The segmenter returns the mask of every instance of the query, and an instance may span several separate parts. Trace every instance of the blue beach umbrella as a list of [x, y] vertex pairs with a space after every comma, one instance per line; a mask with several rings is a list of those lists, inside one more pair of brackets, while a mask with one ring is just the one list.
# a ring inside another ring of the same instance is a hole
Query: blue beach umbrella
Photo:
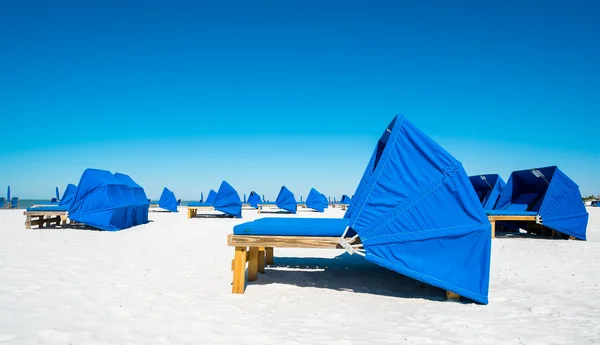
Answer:
[[244, 192], [243, 201], [245, 204], [246, 202], [246, 195]]
[[56, 187], [55, 191], [56, 195], [56, 198], [59, 202], [60, 200], [60, 196], [58, 187]]
[[10, 184], [7, 189], [7, 200], [9, 200], [10, 202], [11, 197], [10, 186]]
[[203, 192], [201, 192], [200, 203], [202, 203], [204, 199], [203, 198]]

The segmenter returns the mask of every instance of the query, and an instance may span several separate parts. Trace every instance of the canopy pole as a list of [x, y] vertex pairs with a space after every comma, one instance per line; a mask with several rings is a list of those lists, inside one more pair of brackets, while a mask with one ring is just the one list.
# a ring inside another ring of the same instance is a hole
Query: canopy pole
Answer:
[[356, 254], [363, 256], [367, 255], [363, 252], [364, 248], [362, 244], [352, 244], [359, 238], [358, 234], [357, 234], [349, 239], [346, 239], [346, 236], [350, 228], [348, 225], [345, 230], [341, 236], [338, 240], [338, 242], [342, 247], [344, 249], [351, 255]]

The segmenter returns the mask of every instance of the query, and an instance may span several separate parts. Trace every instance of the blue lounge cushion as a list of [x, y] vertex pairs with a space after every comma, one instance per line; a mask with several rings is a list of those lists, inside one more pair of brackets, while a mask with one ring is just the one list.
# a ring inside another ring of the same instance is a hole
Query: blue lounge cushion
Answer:
[[503, 208], [503, 210], [520, 211], [526, 211], [529, 209], [529, 205], [533, 203], [539, 195], [536, 193], [524, 193], [520, 195], [512, 202], [512, 203]]
[[41, 211], [46, 212], [53, 211], [60, 212], [64, 212], [68, 211], [68, 206], [64, 205], [64, 206], [55, 205], [57, 206], [47, 206], [33, 207], [27, 208], [27, 211]]
[[534, 216], [538, 214], [537, 212], [527, 211], [504, 210], [503, 210], [485, 210], [487, 215], [497, 215], [518, 216], [529, 216], [533, 215]]
[[340, 218], [263, 218], [240, 224], [234, 227], [234, 235], [259, 235], [282, 236], [304, 236], [327, 237], [338, 237], [342, 235], [348, 224], [348, 219]]

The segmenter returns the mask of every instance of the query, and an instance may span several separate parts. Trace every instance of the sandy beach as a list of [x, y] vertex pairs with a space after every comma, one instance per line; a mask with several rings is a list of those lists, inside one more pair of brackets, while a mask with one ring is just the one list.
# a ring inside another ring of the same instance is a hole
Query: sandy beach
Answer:
[[[183, 207], [179, 213], [150, 213], [151, 223], [117, 232], [64, 229], [25, 230], [23, 210], [1, 210], [0, 218], [0, 344], [229, 344], [242, 341], [247, 344], [588, 344], [600, 342], [600, 262], [600, 208], [589, 208], [588, 242], [499, 236], [493, 242], [489, 305], [444, 301], [444, 292], [336, 250], [276, 249], [275, 262], [256, 282], [249, 282], [244, 295], [231, 295], [231, 289], [233, 248], [226, 246], [226, 236], [235, 224], [263, 217], [277, 216], [244, 209], [242, 219], [187, 219]], [[323, 214], [304, 212], [284, 217], [343, 217], [341, 209], [328, 209]]]

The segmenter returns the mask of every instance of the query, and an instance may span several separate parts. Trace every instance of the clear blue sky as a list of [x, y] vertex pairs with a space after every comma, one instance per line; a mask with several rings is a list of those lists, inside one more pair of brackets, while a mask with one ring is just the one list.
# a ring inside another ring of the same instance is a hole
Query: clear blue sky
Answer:
[[0, 147], [0, 186], [12, 185], [13, 194], [22, 198], [51, 197], [55, 186], [77, 183], [84, 168], [93, 167], [126, 173], [144, 186], [149, 197], [157, 198], [166, 185], [180, 198], [193, 200], [226, 179], [242, 194], [255, 190], [273, 200], [282, 184], [305, 198], [311, 186], [328, 195], [352, 194], [379, 135], [393, 116], [400, 111], [461, 161], [469, 174], [500, 173], [506, 180], [512, 170], [556, 164], [580, 185], [583, 194], [600, 193], [600, 26], [598, 1], [326, 1], [218, 2], [44, 1], [11, 0], [0, 2], [0, 115], [3, 143]]

